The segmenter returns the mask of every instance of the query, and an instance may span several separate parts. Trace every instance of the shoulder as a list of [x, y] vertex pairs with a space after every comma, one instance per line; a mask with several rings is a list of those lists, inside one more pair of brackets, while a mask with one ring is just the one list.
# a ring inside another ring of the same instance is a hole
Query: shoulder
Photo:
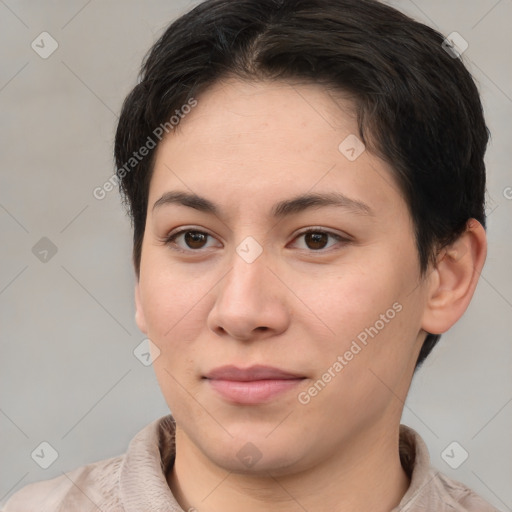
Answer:
[[445, 507], [449, 510], [460, 512], [500, 512], [493, 506], [464, 484], [458, 481], [452, 479], [437, 471], [432, 470], [434, 482], [439, 491], [439, 495], [442, 500]]
[[2, 512], [26, 512], [36, 510], [52, 512], [72, 510], [76, 512], [94, 510], [116, 510], [118, 499], [116, 486], [124, 456], [113, 457], [82, 466], [52, 479], [37, 482], [27, 485], [13, 495], [2, 508]]
[[403, 467], [410, 478], [410, 486], [397, 508], [392, 512], [408, 512], [432, 510], [439, 512], [499, 512], [498, 510], [461, 482], [451, 479], [433, 467], [431, 463], [427, 447], [420, 435], [413, 429], [404, 425], [400, 425], [400, 456]]
[[[49, 480], [37, 482], [27, 485], [12, 495], [4, 505], [0, 504], [1, 512], [31, 512], [36, 510], [42, 512], [89, 512], [101, 510], [103, 512], [124, 512], [123, 502], [134, 503], [144, 501], [151, 504], [157, 496], [168, 494], [165, 500], [169, 501], [169, 491], [162, 468], [167, 468], [173, 461], [175, 451], [174, 436], [175, 423], [171, 414], [153, 421], [138, 432], [130, 442], [126, 453], [116, 457], [105, 459], [82, 466]], [[131, 507], [135, 510], [144, 510], [148, 507]]]

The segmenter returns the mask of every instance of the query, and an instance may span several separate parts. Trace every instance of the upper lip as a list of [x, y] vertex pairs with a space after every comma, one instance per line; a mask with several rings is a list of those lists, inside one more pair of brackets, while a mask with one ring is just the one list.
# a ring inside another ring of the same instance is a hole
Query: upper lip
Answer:
[[255, 365], [244, 369], [231, 365], [228, 365], [216, 368], [206, 374], [204, 377], [208, 379], [212, 379], [236, 381], [274, 380], [296, 379], [305, 377], [278, 368], [260, 365]]

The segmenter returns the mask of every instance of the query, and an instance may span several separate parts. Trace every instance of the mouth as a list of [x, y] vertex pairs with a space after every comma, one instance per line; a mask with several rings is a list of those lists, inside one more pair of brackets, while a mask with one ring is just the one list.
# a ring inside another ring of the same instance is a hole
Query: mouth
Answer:
[[306, 377], [277, 368], [258, 365], [243, 369], [231, 365], [217, 368], [206, 374], [203, 378], [213, 390], [225, 400], [232, 403], [251, 405], [267, 402], [286, 392], [290, 391], [297, 387]]

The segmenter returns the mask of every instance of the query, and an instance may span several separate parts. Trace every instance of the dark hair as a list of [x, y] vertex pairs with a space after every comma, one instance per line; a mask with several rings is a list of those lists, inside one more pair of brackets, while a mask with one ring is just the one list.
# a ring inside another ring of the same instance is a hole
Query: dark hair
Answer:
[[[448, 245], [463, 233], [470, 218], [475, 218], [485, 227], [485, 172], [484, 155], [489, 135], [476, 85], [459, 57], [447, 51], [440, 33], [375, 0], [207, 0], [172, 23], [146, 55], [137, 84], [124, 101], [115, 139], [115, 157], [121, 192], [130, 213], [134, 230], [133, 260], [138, 277], [145, 225], [149, 186], [155, 151], [151, 150], [147, 158], [133, 160], [133, 154], [154, 136], [159, 126], [169, 125], [169, 117], [220, 79], [232, 76], [247, 80], [297, 79], [325, 85], [327, 89], [351, 94], [356, 106], [360, 136], [367, 148], [390, 164], [409, 207], [414, 226], [422, 276], [441, 247]], [[440, 335], [427, 334], [416, 364], [417, 369], [439, 340]], [[133, 169], [126, 169], [131, 158]]]

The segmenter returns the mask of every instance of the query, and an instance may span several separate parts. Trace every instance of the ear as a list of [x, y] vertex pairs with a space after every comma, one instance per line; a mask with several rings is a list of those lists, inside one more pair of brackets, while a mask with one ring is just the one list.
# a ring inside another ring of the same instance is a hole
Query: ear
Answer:
[[140, 292], [139, 281], [137, 280], [135, 287], [135, 305], [136, 309], [135, 320], [138, 327], [141, 332], [147, 335], [147, 329], [145, 317], [143, 310], [141, 301]]
[[422, 328], [430, 334], [442, 334], [458, 321], [468, 307], [473, 295], [486, 258], [487, 250], [486, 234], [482, 225], [475, 219], [470, 219], [467, 224], [465, 232], [452, 244], [440, 251], [435, 267], [429, 276], [428, 294], [422, 321]]

